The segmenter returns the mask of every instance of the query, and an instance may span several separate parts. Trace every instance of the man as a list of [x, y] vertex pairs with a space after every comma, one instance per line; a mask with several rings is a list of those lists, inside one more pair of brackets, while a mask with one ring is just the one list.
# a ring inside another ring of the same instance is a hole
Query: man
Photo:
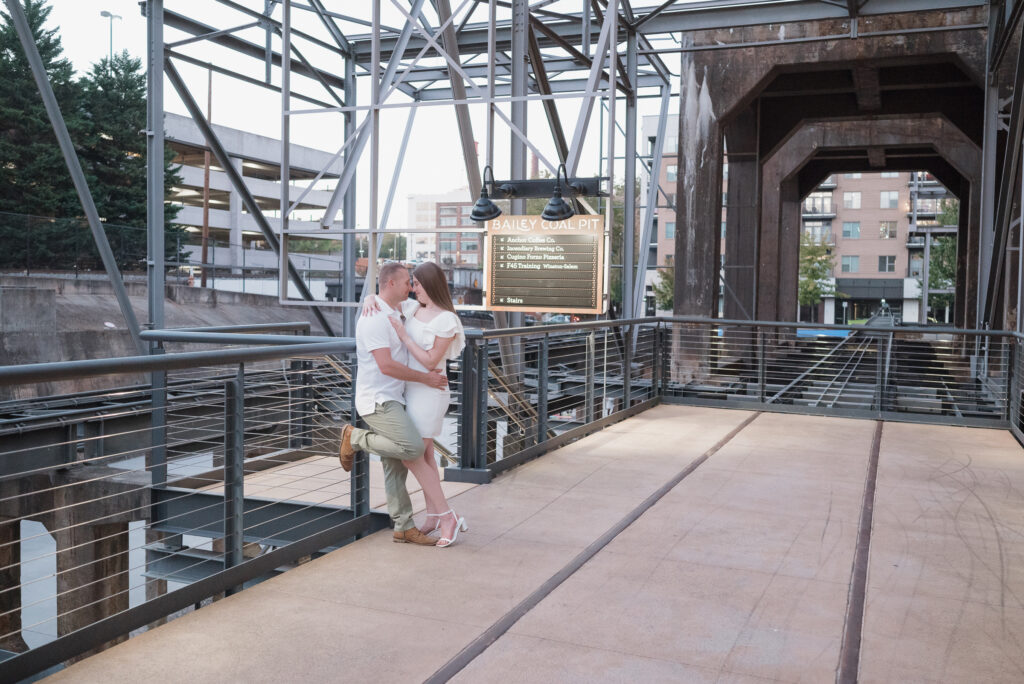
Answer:
[[358, 369], [355, 393], [356, 410], [370, 429], [362, 429], [347, 425], [342, 428], [339, 452], [342, 469], [351, 471], [355, 450], [369, 451], [379, 455], [383, 467], [388, 510], [394, 525], [394, 542], [435, 545], [437, 540], [424, 534], [414, 525], [412, 504], [406, 486], [408, 470], [403, 462], [423, 458], [424, 442], [406, 413], [404, 394], [406, 382], [420, 382], [439, 389], [447, 386], [447, 378], [439, 372], [420, 372], [407, 367], [408, 352], [388, 319], [401, 316], [401, 302], [408, 298], [411, 278], [407, 269], [401, 263], [388, 263], [381, 267], [378, 277], [379, 293], [377, 299], [383, 315], [362, 316], [356, 324], [356, 342]]

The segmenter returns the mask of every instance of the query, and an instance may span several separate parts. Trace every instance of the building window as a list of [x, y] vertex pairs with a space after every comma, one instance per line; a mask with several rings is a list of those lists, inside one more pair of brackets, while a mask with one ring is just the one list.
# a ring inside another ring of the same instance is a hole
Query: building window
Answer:
[[857, 273], [859, 270], [859, 256], [841, 256], [841, 271], [844, 273]]
[[727, 222], [722, 220], [720, 230], [720, 235], [723, 240], [726, 236]]
[[891, 273], [895, 272], [895, 268], [896, 256], [878, 256], [878, 269], [880, 273]]
[[833, 213], [832, 198], [832, 193], [829, 191], [817, 191], [809, 194], [804, 202], [803, 214], [829, 214]]
[[861, 209], [861, 192], [844, 192], [843, 200], [845, 209]]
[[440, 240], [439, 243], [439, 250], [443, 252], [454, 252], [456, 249], [456, 242], [452, 240]]
[[456, 226], [459, 224], [459, 220], [457, 216], [442, 216], [440, 219], [440, 226]]
[[465, 205], [461, 207], [461, 211], [462, 215], [467, 216], [471, 214], [473, 209], [473, 205]]
[[858, 172], [856, 173], [846, 173], [842, 176], [846, 179], [861, 179], [862, 175], [862, 174]]
[[728, 194], [726, 191], [722, 191], [722, 206], [725, 207], [727, 206], [727, 198]]
[[880, 239], [895, 239], [897, 236], [897, 221], [880, 221]]
[[880, 191], [880, 209], [894, 209], [898, 207], [898, 203], [899, 195], [898, 191]]
[[441, 216], [452, 215], [458, 215], [458, 207], [450, 206], [442, 206], [439, 210]]
[[461, 251], [471, 251], [473, 252], [478, 251], [478, 242], [471, 242], [463, 241], [460, 246]]
[[664, 237], [667, 239], [674, 239], [675, 235], [675, 222], [665, 222]]
[[899, 173], [897, 172], [882, 172], [881, 174], [881, 178], [897, 178], [899, 177]]
[[678, 165], [668, 165], [666, 169], [667, 176], [667, 180], [671, 182], [677, 181]]
[[860, 222], [843, 222], [843, 238], [848, 239], [860, 239]]
[[804, 221], [804, 233], [813, 241], [820, 244], [827, 244], [831, 243], [831, 226], [829, 222], [823, 221], [809, 221]]

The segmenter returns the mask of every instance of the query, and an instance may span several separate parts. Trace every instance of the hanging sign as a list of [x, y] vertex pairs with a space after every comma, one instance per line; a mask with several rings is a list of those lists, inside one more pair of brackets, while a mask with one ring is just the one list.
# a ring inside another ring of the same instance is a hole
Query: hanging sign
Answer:
[[600, 314], [604, 312], [604, 217], [597, 215], [577, 215], [562, 221], [548, 221], [538, 216], [502, 216], [487, 222], [486, 269], [485, 277], [487, 284], [486, 308], [490, 310]]

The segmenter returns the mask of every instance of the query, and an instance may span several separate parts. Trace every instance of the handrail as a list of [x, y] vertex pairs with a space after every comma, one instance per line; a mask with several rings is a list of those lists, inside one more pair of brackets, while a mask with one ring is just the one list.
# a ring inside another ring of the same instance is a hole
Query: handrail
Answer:
[[233, 344], [253, 344], [300, 345], [315, 342], [327, 343], [348, 340], [354, 345], [354, 339], [325, 336], [311, 336], [244, 334], [239, 333], [173, 330], [162, 329], [143, 331], [140, 336], [143, 340], [154, 341]]
[[663, 323], [690, 323], [717, 326], [743, 326], [754, 327], [860, 331], [869, 330], [874, 333], [887, 332], [969, 335], [989, 337], [1013, 337], [1024, 341], [1024, 333], [1012, 331], [931, 326], [894, 326], [880, 327], [850, 324], [834, 324], [788, 321], [773, 321], [711, 318], [696, 316], [656, 316], [630, 319], [583, 321], [567, 324], [528, 326], [516, 328], [487, 330], [468, 328], [465, 332], [467, 338], [485, 340], [516, 336], [534, 336], [540, 333], [574, 332], [592, 328], [615, 327], [627, 327], [633, 325], [657, 325]]
[[312, 327], [308, 321], [295, 321], [289, 322], [232, 325], [222, 326], [207, 326], [172, 328], [166, 329], [182, 332], [248, 332], [281, 330], [288, 331], [299, 331], [308, 335]]
[[354, 341], [348, 338], [335, 338], [330, 342], [305, 342], [310, 339], [303, 337], [300, 343], [288, 344], [271, 347], [246, 347], [167, 354], [31, 364], [0, 367], [0, 386], [5, 385], [61, 380], [110, 374], [138, 373], [165, 370], [176, 370], [199, 367], [291, 358], [301, 355], [316, 356], [354, 352], [355, 346]]

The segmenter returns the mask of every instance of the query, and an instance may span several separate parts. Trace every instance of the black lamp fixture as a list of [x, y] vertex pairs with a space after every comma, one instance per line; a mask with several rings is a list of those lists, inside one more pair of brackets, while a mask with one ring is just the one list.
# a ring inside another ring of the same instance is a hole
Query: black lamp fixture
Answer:
[[491, 220], [502, 214], [501, 210], [494, 202], [489, 199], [487, 188], [488, 180], [488, 174], [490, 174], [490, 182], [493, 188], [494, 182], [493, 173], [489, 165], [484, 167], [483, 180], [481, 187], [480, 196], [474, 205], [470, 217], [474, 222], [482, 222]]
[[569, 182], [564, 164], [560, 164], [556, 173], [556, 180], [552, 196], [542, 212], [541, 216], [544, 220], [551, 221], [559, 221], [567, 219], [573, 216], [575, 212], [571, 205], [562, 198], [561, 179], [565, 178], [566, 185], [569, 186]]

